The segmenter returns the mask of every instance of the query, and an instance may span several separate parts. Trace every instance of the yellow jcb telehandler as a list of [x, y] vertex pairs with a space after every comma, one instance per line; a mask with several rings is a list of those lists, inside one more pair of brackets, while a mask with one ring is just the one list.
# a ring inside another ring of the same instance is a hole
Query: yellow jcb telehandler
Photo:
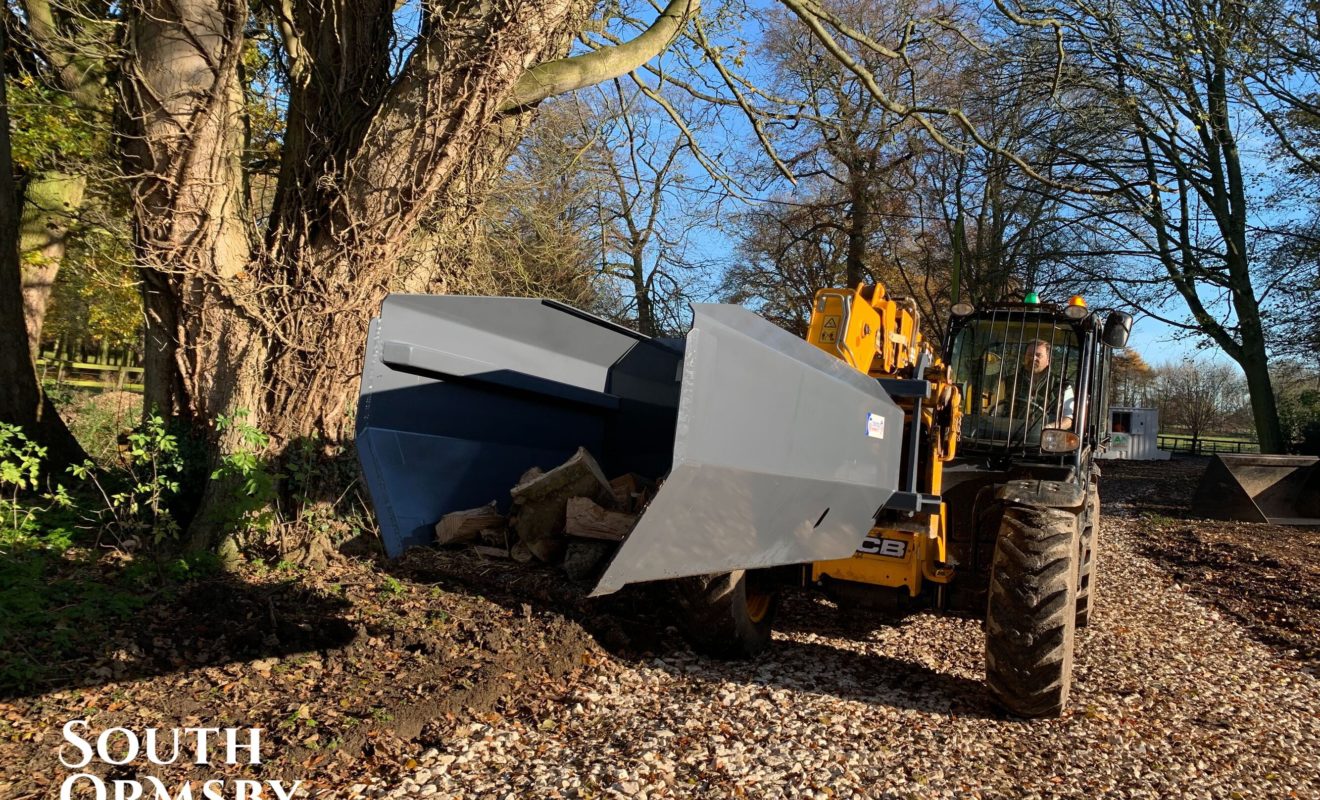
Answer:
[[787, 586], [817, 586], [842, 605], [910, 607], [967, 603], [986, 609], [986, 682], [1009, 711], [1027, 717], [1057, 715], [1068, 702], [1076, 627], [1087, 624], [1094, 596], [1100, 502], [1095, 454], [1103, 445], [1110, 348], [1125, 345], [1132, 318], [1117, 311], [1101, 317], [1078, 297], [1058, 306], [1035, 298], [983, 308], [955, 304], [943, 353], [922, 338], [916, 304], [874, 285], [818, 292], [805, 341], [737, 306], [696, 304], [692, 329], [684, 340], [651, 338], [557, 302], [533, 299], [392, 295], [371, 325], [357, 420], [359, 454], [389, 555], [429, 542], [434, 524], [448, 512], [508, 500], [508, 490], [531, 466], [549, 470], [584, 447], [608, 474], [636, 473], [664, 480], [594, 583], [594, 596], [640, 582], [670, 581], [693, 646], [719, 655], [752, 655], [769, 645], [779, 591]]

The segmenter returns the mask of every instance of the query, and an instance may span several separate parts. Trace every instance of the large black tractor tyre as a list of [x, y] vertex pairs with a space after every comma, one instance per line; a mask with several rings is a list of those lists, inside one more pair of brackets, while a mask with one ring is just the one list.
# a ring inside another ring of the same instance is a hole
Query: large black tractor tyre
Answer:
[[1098, 490], [1094, 490], [1088, 494], [1086, 515], [1079, 543], [1079, 556], [1076, 611], [1076, 626], [1080, 628], [1088, 626], [1097, 591], [1097, 573], [1100, 550], [1099, 546], [1100, 530], [1100, 503]]
[[732, 659], [749, 658], [765, 650], [771, 641], [773, 624], [779, 597], [772, 590], [759, 586], [756, 574], [740, 570], [734, 572], [692, 577], [675, 581], [675, 598], [681, 613], [681, 620], [685, 635], [695, 650], [706, 655]]
[[1010, 506], [1005, 509], [992, 563], [986, 625], [986, 682], [1001, 705], [1015, 715], [1031, 718], [1057, 716], [1066, 706], [1071, 685], [1075, 633], [1080, 522], [1077, 513], [1056, 509]]

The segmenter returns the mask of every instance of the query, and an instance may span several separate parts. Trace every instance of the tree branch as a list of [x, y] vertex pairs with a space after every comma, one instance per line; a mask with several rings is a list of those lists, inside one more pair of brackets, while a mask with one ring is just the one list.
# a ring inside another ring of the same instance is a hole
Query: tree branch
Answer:
[[[855, 75], [878, 104], [887, 111], [905, 118], [910, 118], [918, 125], [941, 147], [954, 154], [963, 155], [967, 150], [953, 142], [935, 127], [929, 115], [941, 116], [952, 120], [979, 147], [1009, 160], [1030, 177], [1051, 187], [1082, 193], [1096, 193], [1086, 187], [1069, 186], [1043, 174], [1020, 156], [987, 140], [962, 110], [955, 108], [936, 108], [908, 105], [893, 99], [879, 85], [873, 73], [850, 54], [825, 28], [819, 15], [810, 0], [779, 0], [803, 22], [826, 51], [846, 69]], [[878, 45], [868, 44], [869, 40], [858, 42], [883, 55], [888, 55], [882, 50], [875, 50]], [[848, 34], [841, 28], [837, 28], [841, 33]]]
[[24, 0], [23, 6], [28, 20], [28, 33], [31, 39], [40, 49], [42, 54], [54, 68], [60, 87], [71, 95], [80, 105], [87, 107], [94, 104], [100, 92], [104, 78], [102, 65], [89, 59], [79, 58], [72, 52], [71, 44], [59, 28], [48, 0]]
[[686, 22], [698, 9], [701, 0], [671, 0], [648, 29], [629, 42], [616, 46], [551, 61], [532, 67], [518, 79], [510, 96], [498, 109], [505, 113], [530, 106], [548, 98], [617, 78], [632, 72], [665, 50], [678, 34]]
[[697, 42], [723, 79], [751, 125], [763, 150], [783, 177], [796, 186], [797, 182], [792, 172], [779, 157], [765, 132], [760, 119], [740, 90], [737, 84], [724, 65], [719, 53], [711, 46], [698, 19], [694, 25]]

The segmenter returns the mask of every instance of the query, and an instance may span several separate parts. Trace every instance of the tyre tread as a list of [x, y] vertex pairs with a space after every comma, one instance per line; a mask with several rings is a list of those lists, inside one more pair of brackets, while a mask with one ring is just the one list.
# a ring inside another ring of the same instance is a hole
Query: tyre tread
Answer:
[[698, 652], [719, 658], [738, 659], [753, 657], [761, 652], [769, 645], [778, 598], [772, 598], [770, 610], [761, 621], [752, 621], [747, 612], [746, 586], [747, 574], [744, 570], [685, 578], [675, 582], [676, 597], [687, 639]]
[[1065, 510], [1014, 506], [1005, 510], [992, 565], [986, 628], [986, 681], [1001, 704], [1012, 713], [1025, 717], [1057, 716], [1066, 705], [1071, 682], [1077, 603], [1078, 515]]

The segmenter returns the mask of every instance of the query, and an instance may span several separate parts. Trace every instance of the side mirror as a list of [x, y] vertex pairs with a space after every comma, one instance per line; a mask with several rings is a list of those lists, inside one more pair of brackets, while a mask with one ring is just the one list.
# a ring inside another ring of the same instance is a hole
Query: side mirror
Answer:
[[1105, 321], [1101, 338], [1104, 344], [1113, 348], [1121, 348], [1125, 346], [1128, 340], [1133, 323], [1133, 316], [1119, 311], [1111, 311]]

